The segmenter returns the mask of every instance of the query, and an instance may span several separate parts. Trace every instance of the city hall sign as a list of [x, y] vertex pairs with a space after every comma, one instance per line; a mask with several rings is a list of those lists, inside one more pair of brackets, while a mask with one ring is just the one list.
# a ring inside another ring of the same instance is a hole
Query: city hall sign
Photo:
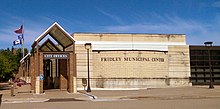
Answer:
[[144, 61], [159, 62], [164, 62], [164, 58], [160, 58], [152, 57], [154, 58], [144, 57], [101, 57], [101, 61], [103, 62], [118, 61], [128, 61], [126, 62], [131, 61]]
[[44, 59], [69, 59], [69, 54], [65, 53], [53, 53], [55, 54], [49, 53], [45, 53], [44, 55]]

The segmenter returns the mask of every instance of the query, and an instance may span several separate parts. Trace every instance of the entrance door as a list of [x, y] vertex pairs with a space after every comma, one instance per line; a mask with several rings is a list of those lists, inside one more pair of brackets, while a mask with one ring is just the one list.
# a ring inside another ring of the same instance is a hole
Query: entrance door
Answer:
[[45, 53], [44, 56], [44, 80], [43, 87], [44, 85], [44, 90], [49, 89], [55, 89], [68, 90], [69, 88], [69, 78], [70, 78], [68, 74], [69, 74], [70, 70], [69, 58], [69, 54], [65, 53]]
[[58, 68], [58, 60], [56, 59], [46, 59], [48, 60], [44, 60], [44, 79], [43, 88], [44, 90], [49, 89], [58, 89], [59, 87], [59, 80], [60, 76]]

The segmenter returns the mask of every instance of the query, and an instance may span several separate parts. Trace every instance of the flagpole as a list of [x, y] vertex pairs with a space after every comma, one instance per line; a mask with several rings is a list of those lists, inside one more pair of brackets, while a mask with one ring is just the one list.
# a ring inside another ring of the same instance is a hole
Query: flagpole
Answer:
[[[15, 45], [21, 44], [22, 46], [22, 60], [24, 57], [24, 33], [23, 24], [25, 23], [23, 23], [20, 28], [15, 30], [14, 32], [19, 35], [17, 40], [16, 40], [12, 43]], [[25, 75], [23, 75], [24, 73], [24, 68], [23, 67], [24, 67], [22, 63], [22, 77]]]
[[[24, 21], [22, 24], [22, 35], [21, 33], [22, 37], [22, 41], [21, 39], [22, 43], [22, 60], [24, 57]], [[25, 76], [27, 75], [25, 74], [24, 73], [24, 65], [22, 63], [22, 76], [24, 80], [26, 80]]]
[[24, 23], [21, 25], [23, 25], [22, 32], [23, 37], [22, 35], [23, 38], [22, 39], [22, 47], [23, 57], [21, 58], [24, 58]]
[[21, 58], [24, 58], [24, 38], [22, 41], [22, 51], [23, 57]]

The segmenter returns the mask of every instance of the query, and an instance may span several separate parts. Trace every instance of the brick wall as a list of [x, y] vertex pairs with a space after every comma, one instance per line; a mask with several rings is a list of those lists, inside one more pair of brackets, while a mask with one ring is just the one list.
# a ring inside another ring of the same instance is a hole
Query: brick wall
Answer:
[[60, 89], [62, 90], [66, 90], [67, 88], [67, 81], [68, 83], [67, 79], [68, 81], [67, 70], [67, 60], [65, 59], [60, 59], [59, 61], [59, 65], [60, 79]]

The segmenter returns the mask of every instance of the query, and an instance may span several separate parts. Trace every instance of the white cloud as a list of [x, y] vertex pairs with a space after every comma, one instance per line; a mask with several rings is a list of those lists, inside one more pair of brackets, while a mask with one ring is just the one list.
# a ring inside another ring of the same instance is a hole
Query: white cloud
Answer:
[[[142, 15], [138, 16], [143, 19], [142, 20], [138, 20], [134, 23], [128, 25], [123, 25], [120, 18], [116, 16], [110, 14], [103, 11], [102, 13], [120, 23], [118, 24], [120, 25], [101, 26], [95, 25], [90, 25], [87, 23], [80, 20], [72, 19], [70, 20], [62, 17], [58, 17], [54, 16], [54, 18], [48, 17], [37, 17], [30, 20], [26, 19], [24, 23], [25, 33], [25, 47], [29, 48], [30, 50], [31, 45], [36, 38], [43, 32], [56, 20], [53, 19], [58, 19], [58, 22], [62, 22], [61, 24], [64, 28], [64, 29], [68, 28], [68, 30], [73, 28], [77, 28], [77, 25], [82, 27], [85, 28], [91, 32], [100, 32], [123, 33], [148, 33], [169, 34], [186, 34], [187, 38], [187, 43], [190, 44], [203, 44], [204, 41], [213, 41], [214, 43], [215, 44], [220, 45], [220, 33], [219, 29], [220, 25], [220, 17], [215, 17], [209, 24], [198, 22], [200, 21], [192, 20], [188, 20], [175, 16], [171, 16], [167, 15], [165, 16], [161, 16], [157, 14], [154, 15], [155, 21], [157, 23], [150, 23], [149, 21], [145, 21], [143, 20], [146, 16], [141, 17], [143, 16]], [[0, 25], [0, 42], [8, 43], [8, 47], [12, 47], [12, 41], [16, 40], [17, 36], [13, 31], [18, 28], [21, 24], [17, 22], [11, 22], [15, 19], [21, 19], [18, 17], [13, 17], [8, 17], [11, 19], [4, 20], [0, 20], [5, 22], [4, 26]], [[1, 48], [5, 48], [4, 46], [0, 44]], [[72, 30], [69, 32], [77, 32], [73, 30]], [[91, 27], [91, 30], [87, 29]], [[38, 19], [39, 20], [34, 20], [34, 19]], [[82, 25], [86, 25], [87, 26], [82, 26]]]
[[207, 24], [196, 21], [190, 20], [185, 20], [178, 17], [177, 16], [169, 17], [166, 16], [166, 22], [162, 22], [153, 24], [149, 23], [147, 24], [143, 22], [144, 23], [138, 23], [130, 25], [117, 25], [101, 27], [103, 28], [102, 30], [103, 32], [107, 32], [131, 33], [149, 33], [168, 34], [186, 34], [187, 38], [187, 43], [190, 44], [203, 44], [203, 42], [208, 40], [210, 41], [214, 41], [215, 44], [220, 45], [220, 39], [219, 41], [220, 31], [215, 30], [215, 29], [220, 27], [220, 25], [219, 24], [215, 24], [213, 27], [213, 24]]
[[220, 1], [217, 1], [213, 3], [212, 6], [215, 7], [220, 8]]
[[[41, 18], [38, 19], [40, 20], [30, 20], [26, 18], [25, 21], [21, 21], [17, 19], [22, 19], [22, 18], [15, 16], [13, 16], [9, 14], [5, 14], [7, 18], [8, 19], [2, 19], [1, 21], [3, 25], [1, 26], [0, 27], [0, 43], [1, 41], [0, 47], [3, 48], [11, 47], [14, 40], [16, 40], [18, 35], [15, 32], [14, 34], [14, 30], [18, 28], [23, 24], [24, 26], [24, 31], [25, 47], [29, 48], [30, 49], [32, 42], [33, 44], [34, 39], [38, 37], [45, 29], [50, 26], [50, 20]], [[17, 46], [15, 47], [19, 47], [21, 46]]]
[[119, 17], [110, 13], [107, 12], [99, 8], [97, 8], [98, 11], [104, 15], [110, 18], [120, 24], [123, 24], [123, 20]]

